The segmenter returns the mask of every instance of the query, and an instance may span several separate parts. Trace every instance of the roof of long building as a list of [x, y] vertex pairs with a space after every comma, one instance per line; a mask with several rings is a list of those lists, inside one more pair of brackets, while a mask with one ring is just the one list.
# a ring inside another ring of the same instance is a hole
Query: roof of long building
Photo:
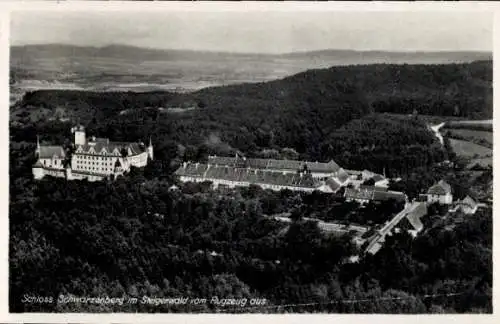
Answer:
[[[313, 178], [310, 174], [304, 173], [286, 173], [270, 172], [265, 170], [248, 168], [242, 168], [217, 165], [211, 165], [199, 163], [188, 163], [175, 171], [175, 175], [182, 176], [195, 177], [207, 179], [217, 179], [238, 182], [242, 182], [260, 184], [265, 184], [294, 187], [317, 188], [321, 186], [324, 182]], [[334, 181], [330, 181], [325, 184], [333, 186], [332, 190], [336, 190], [341, 186]]]
[[395, 191], [389, 191], [385, 188], [381, 188], [373, 186], [363, 186], [358, 189], [352, 188], [346, 188], [345, 197], [349, 199], [368, 200], [382, 201], [387, 200], [393, 199], [399, 201], [406, 201], [406, 196], [404, 193]]
[[374, 192], [373, 190], [363, 189], [357, 190], [359, 189], [351, 188], [346, 188], [345, 193], [345, 197], [350, 199], [369, 200], [373, 200], [373, 196]]
[[291, 160], [262, 159], [256, 158], [229, 157], [209, 156], [208, 161], [209, 164], [224, 165], [235, 167], [240, 167], [244, 168], [248, 167], [257, 169], [280, 170], [286, 170], [293, 171], [302, 170], [305, 166], [310, 172], [333, 173], [338, 171], [341, 169], [339, 165], [332, 160], [326, 163], [320, 162], [314, 162]]

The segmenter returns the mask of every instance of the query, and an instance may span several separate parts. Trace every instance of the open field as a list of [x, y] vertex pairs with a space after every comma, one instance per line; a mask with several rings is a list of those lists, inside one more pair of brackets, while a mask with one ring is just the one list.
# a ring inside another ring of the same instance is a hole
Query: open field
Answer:
[[469, 141], [460, 140], [454, 139], [450, 139], [450, 143], [454, 152], [458, 155], [465, 158], [471, 159], [467, 167], [472, 167], [478, 164], [483, 167], [492, 166], [493, 164], [493, 157], [492, 159], [493, 150], [484, 146], [479, 145]]
[[493, 158], [491, 157], [485, 157], [483, 158], [479, 158], [471, 160], [467, 167], [470, 168], [474, 167], [474, 166], [478, 165], [484, 168], [486, 168], [493, 165]]
[[445, 131], [448, 136], [455, 139], [469, 141], [479, 145], [485, 146], [492, 149], [493, 143], [493, 132], [475, 130], [463, 129], [446, 129]]
[[[476, 154], [482, 154], [482, 147], [485, 147], [489, 149], [493, 149], [493, 126], [491, 118], [490, 120], [455, 120], [447, 122], [443, 128], [443, 133], [448, 135], [450, 138], [455, 139], [457, 154], [464, 156], [468, 156]], [[491, 157], [485, 161], [477, 161], [482, 165], [491, 162]], [[475, 145], [459, 144], [465, 141]], [[481, 148], [474, 148], [476, 144]], [[466, 151], [462, 150], [463, 147]]]
[[450, 143], [453, 149], [457, 155], [462, 156], [467, 158], [482, 157], [490, 156], [492, 153], [492, 149], [467, 141], [462, 140], [450, 139]]

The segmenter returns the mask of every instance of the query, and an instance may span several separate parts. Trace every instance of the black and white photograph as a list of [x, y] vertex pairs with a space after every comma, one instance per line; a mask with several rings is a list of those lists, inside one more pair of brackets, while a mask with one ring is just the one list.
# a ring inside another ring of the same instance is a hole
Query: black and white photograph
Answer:
[[281, 8], [250, 10], [242, 5], [240, 10], [161, 10], [12, 10], [9, 16], [9, 148], [8, 267], [9, 313], [356, 314], [493, 314], [493, 11], [478, 10], [364, 10], [361, 4], [358, 10], [294, 10], [284, 4]]

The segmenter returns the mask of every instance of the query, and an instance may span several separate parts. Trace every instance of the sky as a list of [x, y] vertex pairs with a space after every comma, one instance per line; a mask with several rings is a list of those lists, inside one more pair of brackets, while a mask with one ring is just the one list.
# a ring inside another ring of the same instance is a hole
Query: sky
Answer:
[[11, 45], [42, 44], [54, 43], [87, 46], [101, 46], [116, 44], [153, 48], [254, 53], [282, 53], [330, 49], [398, 51], [492, 51], [493, 18], [490, 12], [427, 11], [423, 12], [351, 12], [313, 11], [231, 12], [227, 13], [214, 11], [144, 12], [116, 11], [101, 12], [91, 11], [68, 12], [54, 11], [19, 11], [11, 13]]

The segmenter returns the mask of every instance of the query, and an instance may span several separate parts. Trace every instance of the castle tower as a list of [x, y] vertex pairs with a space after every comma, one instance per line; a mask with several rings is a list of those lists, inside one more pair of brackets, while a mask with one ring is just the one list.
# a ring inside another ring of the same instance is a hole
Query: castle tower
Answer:
[[148, 155], [151, 160], [153, 160], [153, 148], [151, 138], [150, 136], [149, 140], [149, 144], [147, 148]]
[[86, 144], [86, 140], [85, 129], [82, 125], [79, 125], [71, 129], [74, 134], [74, 144], [77, 145], [84, 145]]

